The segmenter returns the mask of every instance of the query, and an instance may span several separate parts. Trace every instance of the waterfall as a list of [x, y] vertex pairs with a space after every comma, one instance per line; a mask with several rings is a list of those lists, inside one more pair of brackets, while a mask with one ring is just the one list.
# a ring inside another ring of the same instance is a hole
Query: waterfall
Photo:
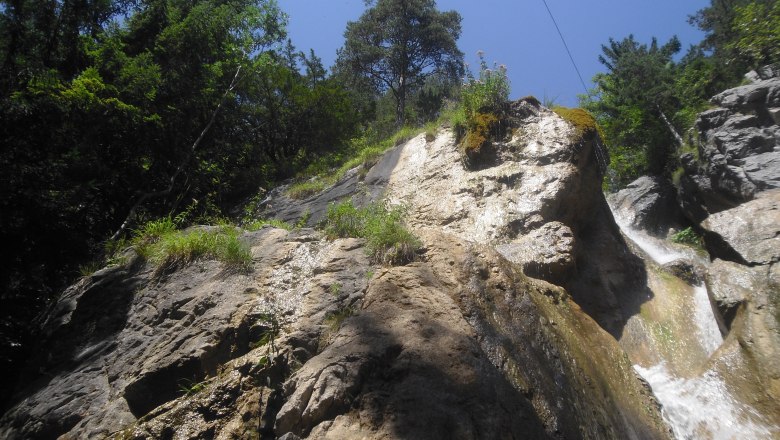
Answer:
[[[680, 329], [695, 328], [695, 338], [690, 339], [699, 347], [688, 346], [686, 350], [657, 351], [658, 362], [651, 366], [634, 365], [634, 369], [647, 381], [662, 407], [662, 415], [677, 440], [726, 440], [771, 438], [776, 432], [761, 423], [761, 416], [750, 406], [740, 402], [734, 397], [722, 377], [714, 370], [707, 368], [707, 359], [716, 351], [723, 341], [704, 284], [690, 288], [689, 295], [683, 295], [679, 298], [668, 292], [654, 291], [656, 297], [663, 297], [666, 305], [670, 300], [679, 301], [680, 307], [687, 307], [689, 311], [680, 318]], [[694, 252], [631, 228], [625, 216], [613, 209], [615, 219], [625, 237], [636, 245], [646, 257], [661, 265], [683, 258], [695, 261], [703, 261]], [[680, 363], [674, 356], [698, 356], [702, 360], [691, 361], [697, 366], [683, 373], [671, 366]], [[654, 323], [650, 317], [635, 317], [643, 323], [634, 328], [641, 329], [651, 328]], [[677, 334], [671, 337], [681, 338], [690, 336]]]
[[650, 384], [653, 391], [662, 406], [662, 414], [678, 440], [697, 440], [701, 439], [720, 440], [767, 439], [772, 438], [772, 431], [754, 420], [761, 419], [752, 408], [737, 402], [732, 398], [722, 378], [712, 371], [708, 371], [698, 377], [687, 379], [676, 378], [667, 369], [664, 363], [647, 368], [635, 365], [635, 370]]

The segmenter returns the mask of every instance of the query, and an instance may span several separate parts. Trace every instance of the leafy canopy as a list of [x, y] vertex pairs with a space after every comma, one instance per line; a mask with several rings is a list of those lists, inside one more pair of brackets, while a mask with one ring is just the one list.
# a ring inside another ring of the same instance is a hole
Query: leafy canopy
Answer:
[[434, 0], [377, 0], [365, 2], [369, 7], [358, 20], [347, 24], [344, 46], [338, 52], [338, 62], [341, 69], [363, 79], [378, 93], [390, 91], [396, 102], [396, 121], [399, 126], [404, 122], [407, 99], [411, 91], [422, 86], [427, 78], [437, 75], [458, 79], [462, 71], [462, 55], [456, 43], [461, 31], [461, 16], [455, 11], [442, 12], [438, 11]]

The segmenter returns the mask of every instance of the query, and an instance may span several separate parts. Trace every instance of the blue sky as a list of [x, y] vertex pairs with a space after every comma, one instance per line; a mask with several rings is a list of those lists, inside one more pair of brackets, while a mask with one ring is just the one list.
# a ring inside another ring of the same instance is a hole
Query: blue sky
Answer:
[[[541, 99], [546, 97], [561, 105], [577, 106], [577, 94], [583, 93], [582, 86], [555, 29], [542, 0], [437, 0], [439, 10], [457, 10], [462, 16], [462, 35], [458, 43], [473, 71], [477, 64], [477, 51], [482, 50], [490, 63], [496, 62], [507, 66], [512, 88], [512, 98], [534, 95]], [[638, 41], [648, 43], [654, 35], [663, 43], [674, 35], [679, 37], [685, 50], [691, 44], [699, 42], [703, 35], [687, 22], [687, 16], [710, 4], [708, 0], [546, 0], [559, 26], [588, 87], [593, 75], [604, 70], [598, 59], [602, 44], [606, 44], [609, 38], [621, 39], [632, 33]], [[308, 53], [311, 47], [327, 66], [333, 65], [337, 49], [343, 45], [343, 34], [347, 22], [357, 20], [365, 9], [364, 0], [278, 0], [279, 6], [289, 15], [288, 34], [297, 48]]]

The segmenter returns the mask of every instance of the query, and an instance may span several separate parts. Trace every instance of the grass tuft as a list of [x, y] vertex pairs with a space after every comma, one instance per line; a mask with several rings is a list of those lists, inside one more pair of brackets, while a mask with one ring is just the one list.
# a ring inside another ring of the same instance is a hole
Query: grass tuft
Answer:
[[362, 178], [374, 164], [375, 165], [386, 151], [411, 139], [430, 128], [423, 128], [403, 127], [390, 137], [377, 142], [370, 141], [367, 137], [353, 139], [345, 150], [321, 158], [312, 163], [298, 178], [305, 180], [294, 183], [287, 189], [286, 196], [298, 200], [314, 195], [333, 185], [345, 176], [348, 171], [356, 167], [360, 167], [359, 173]]
[[373, 204], [363, 208], [356, 208], [351, 200], [347, 200], [340, 203], [329, 206], [325, 222], [325, 231], [329, 238], [344, 237], [366, 238], [366, 248], [370, 259], [377, 264], [399, 265], [413, 261], [422, 243], [404, 226], [402, 220], [403, 214], [400, 208], [387, 209], [384, 205]]
[[250, 271], [252, 258], [248, 246], [239, 240], [239, 229], [230, 225], [224, 225], [212, 230], [197, 229], [181, 231], [176, 229], [173, 222], [168, 223], [167, 219], [161, 219], [146, 224], [136, 232], [133, 243], [137, 247], [139, 255], [156, 265], [158, 273], [178, 268], [200, 259], [214, 259], [222, 262], [228, 269], [243, 272]]

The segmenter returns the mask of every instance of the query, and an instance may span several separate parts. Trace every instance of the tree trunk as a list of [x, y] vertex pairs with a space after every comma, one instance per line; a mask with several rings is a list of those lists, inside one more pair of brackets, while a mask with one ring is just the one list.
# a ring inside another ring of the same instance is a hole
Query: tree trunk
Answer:
[[403, 75], [400, 77], [399, 84], [399, 88], [397, 98], [396, 121], [397, 128], [403, 127], [405, 122], [405, 116], [406, 94], [406, 87]]
[[670, 132], [674, 138], [676, 142], [678, 147], [683, 145], [684, 141], [680, 134], [676, 130], [659, 106], [656, 107], [661, 117], [667, 128]]

